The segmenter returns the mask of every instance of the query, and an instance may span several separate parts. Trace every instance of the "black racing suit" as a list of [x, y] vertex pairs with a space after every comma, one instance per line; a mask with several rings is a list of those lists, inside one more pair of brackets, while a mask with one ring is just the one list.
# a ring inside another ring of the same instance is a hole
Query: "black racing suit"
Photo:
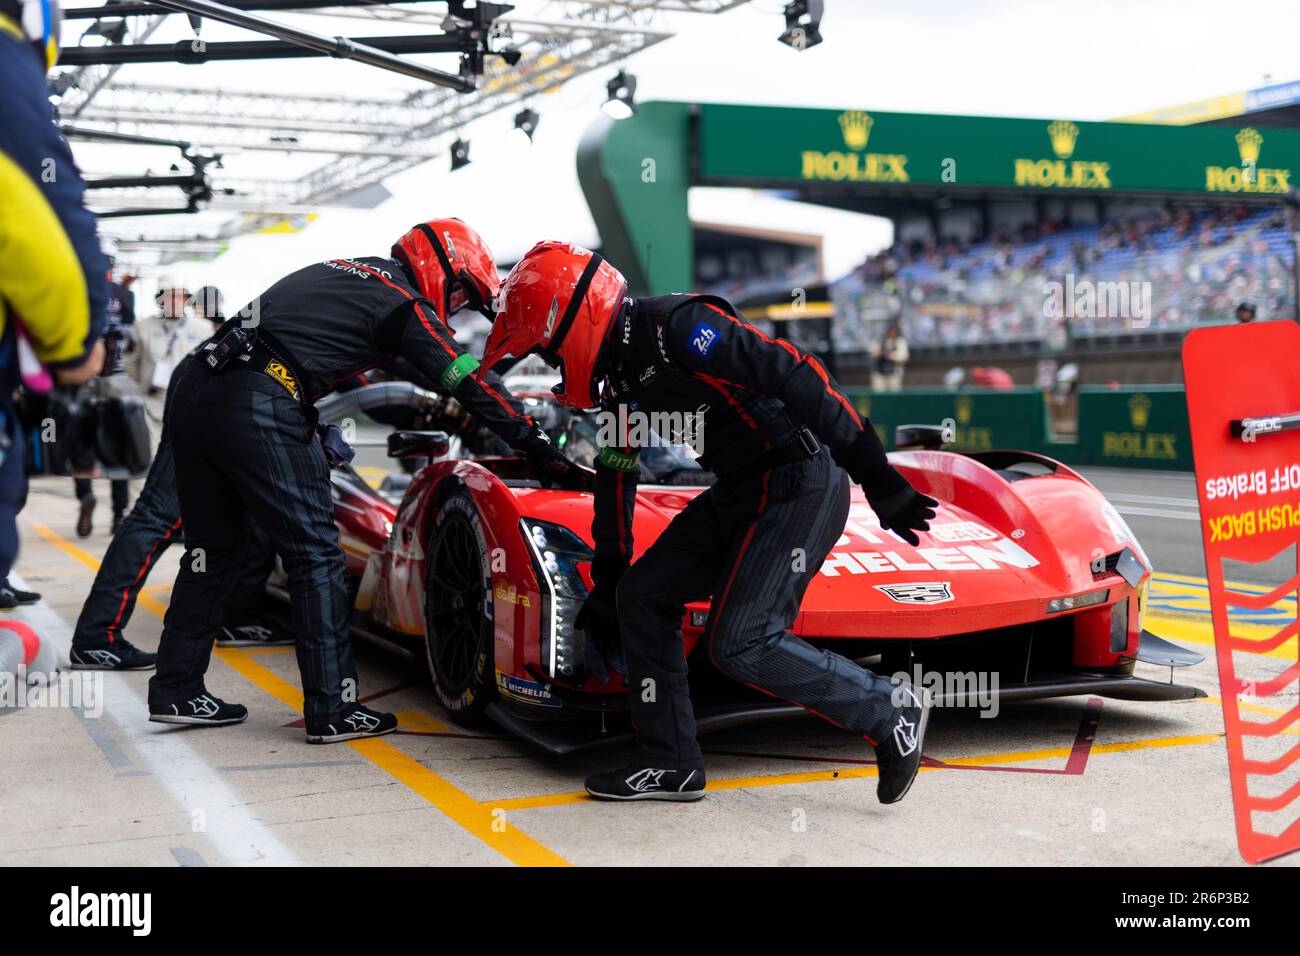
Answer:
[[[165, 415], [162, 433], [149, 470], [134, 505], [107, 548], [75, 626], [72, 645], [84, 654], [97, 648], [113, 648], [132, 617], [139, 596], [151, 572], [168, 547], [183, 537], [170, 436]], [[274, 552], [249, 521], [245, 530], [246, 539], [237, 566], [238, 580], [224, 608], [223, 623], [231, 627], [258, 623], [258, 608], [265, 593], [265, 584], [274, 562]], [[177, 366], [171, 381], [177, 381], [194, 358], [187, 355]]]
[[396, 261], [379, 257], [330, 261], [309, 266], [281, 279], [226, 325], [256, 330], [256, 343], [214, 373], [202, 352], [173, 385], [167, 416], [186, 546], [160, 643], [157, 673], [149, 683], [152, 710], [203, 694], [203, 677], [223, 607], [238, 585], [238, 566], [245, 515], [250, 515], [281, 557], [287, 574], [308, 729], [338, 721], [356, 700], [356, 674], [347, 629], [350, 607], [344, 581], [344, 557], [338, 545], [326, 456], [316, 435], [314, 401], [361, 372], [400, 355], [508, 441], [542, 463], [563, 461], [532, 421], [520, 414], [504, 392], [470, 375], [477, 363], [462, 351], [432, 306], [419, 296]]
[[893, 711], [890, 682], [836, 654], [815, 648], [789, 633], [806, 589], [843, 529], [849, 508], [849, 478], [868, 483], [887, 465], [881, 442], [816, 359], [743, 323], [724, 300], [681, 294], [634, 300], [615, 321], [602, 360], [602, 412], [617, 415], [621, 404], [636, 412], [694, 413], [698, 418], [673, 425], [692, 433], [702, 466], [718, 475], [718, 481], [688, 504], [635, 563], [630, 564], [637, 475], [634, 447], [603, 448], [596, 470], [594, 590], [597, 607], [614, 592], [628, 671], [630, 709], [646, 764], [657, 768], [692, 769], [703, 766], [688, 689], [680, 626], [686, 603], [713, 597], [704, 640], [711, 661], [730, 678], [801, 706], [876, 743]]

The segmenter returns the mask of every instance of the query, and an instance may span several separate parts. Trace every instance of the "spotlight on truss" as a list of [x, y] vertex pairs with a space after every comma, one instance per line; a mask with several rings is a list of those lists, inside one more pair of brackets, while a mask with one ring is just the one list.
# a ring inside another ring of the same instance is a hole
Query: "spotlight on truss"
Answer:
[[[126, 20], [119, 18], [112, 19], [97, 19], [82, 33], [82, 44], [88, 46], [121, 44], [126, 38], [128, 27]], [[86, 38], [94, 38], [97, 42], [86, 43]]]
[[602, 106], [602, 110], [612, 119], [621, 120], [631, 117], [635, 112], [635, 105], [634, 98], [637, 82], [636, 77], [620, 69], [617, 75], [606, 84], [608, 98]]
[[784, 10], [785, 30], [778, 38], [780, 42], [796, 50], [801, 51], [821, 43], [823, 39], [820, 29], [824, 8], [824, 0], [795, 0], [786, 4]]
[[537, 112], [529, 108], [525, 108], [515, 115], [514, 126], [507, 136], [509, 144], [514, 148], [520, 150], [525, 149], [531, 145], [540, 118]]
[[451, 160], [450, 170], [454, 172], [470, 164], [469, 151], [469, 142], [458, 138], [450, 146]]

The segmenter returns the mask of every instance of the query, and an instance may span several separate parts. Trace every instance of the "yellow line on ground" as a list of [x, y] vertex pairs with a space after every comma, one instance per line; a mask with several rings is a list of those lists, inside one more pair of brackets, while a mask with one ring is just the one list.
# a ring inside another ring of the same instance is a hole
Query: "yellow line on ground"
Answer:
[[356, 751], [414, 791], [462, 827], [508, 859], [520, 866], [569, 866], [567, 860], [509, 822], [507, 814], [490, 805], [479, 802], [382, 738], [351, 742]]
[[[45, 525], [29, 520], [31, 527], [44, 539], [85, 566], [93, 572], [97, 572], [101, 562], [89, 553], [68, 541]], [[161, 619], [165, 616], [167, 606], [145, 591], [141, 591], [137, 599], [137, 604], [145, 608]]]
[[[719, 779], [711, 780], [706, 787], [709, 792], [862, 778], [876, 776], [876, 768], [872, 766], [854, 766], [830, 770]], [[951, 766], [981, 766], [1022, 763], [1055, 758], [1068, 758], [1073, 748], [1061, 747], [1009, 753], [984, 755], [946, 759], [942, 762]], [[1202, 745], [1222, 740], [1222, 733], [1094, 744], [1092, 754], [1128, 752], [1143, 749]], [[579, 803], [592, 799], [584, 792], [566, 792], [483, 802], [507, 810], [524, 810]], [[921, 767], [922, 772], [941, 771], [943, 767]]]
[[[1273, 717], [1279, 717], [1286, 713], [1286, 710], [1240, 700], [1237, 707], [1244, 712]], [[1300, 736], [1300, 726], [1292, 725], [1279, 732], [1284, 735]], [[1221, 697], [1214, 696], [1198, 699], [1203, 702], [1213, 704], [1221, 708], [1222, 702]]]
[[423, 711], [397, 711], [395, 713], [399, 720], [401, 730], [410, 732], [431, 733], [442, 733], [450, 730], [449, 726]]
[[[567, 860], [510, 823], [497, 807], [482, 804], [388, 742], [378, 739], [347, 742], [352, 749], [408, 787], [470, 833], [513, 862], [522, 866], [569, 866]], [[278, 676], [249, 655], [240, 653], [238, 649], [219, 648], [214, 651], [216, 657], [252, 683], [297, 713], [301, 713], [303, 701], [301, 689]], [[39, 535], [93, 571], [98, 571], [100, 562], [44, 525], [30, 522]], [[138, 602], [160, 618], [165, 615], [166, 606], [142, 592]]]
[[[498, 808], [481, 803], [387, 741], [372, 739], [349, 742], [349, 746], [376, 766], [394, 777], [473, 835], [516, 864], [523, 866], [569, 866], [565, 859], [510, 823], [504, 814], [493, 812]], [[300, 689], [277, 675], [253, 658], [228, 649], [219, 649], [217, 656], [256, 686], [297, 712], [302, 710], [302, 695]]]
[[369, 466], [362, 465], [358, 466], [354, 466], [354, 470], [371, 486], [378, 489], [383, 480], [390, 472], [386, 469], [376, 466]]
[[[388, 742], [376, 739], [350, 742], [353, 749], [409, 787], [479, 839], [520, 865], [568, 865], [566, 860], [515, 827], [511, 827], [497, 811], [526, 810], [584, 802], [591, 799], [585, 792], [570, 792], [485, 801], [476, 800]], [[717, 779], [707, 784], [710, 792], [873, 777], [877, 774], [875, 766], [855, 766], [838, 769]], [[242, 676], [295, 711], [302, 712], [302, 691], [237, 649], [217, 649], [216, 656]], [[1201, 745], [1221, 741], [1222, 733], [1093, 744], [1093, 754], [1129, 752], [1143, 749]], [[943, 761], [951, 766], [985, 766], [1069, 757], [1069, 746], [1008, 753], [953, 758]], [[43, 537], [95, 570], [100, 563], [44, 526], [32, 524]], [[426, 715], [428, 723], [404, 712], [402, 722], [406, 729], [439, 732], [447, 726]], [[1179, 633], [1180, 638], [1213, 645], [1212, 627], [1208, 623], [1197, 626], [1194, 635]], [[1184, 618], [1149, 617], [1183, 632], [1192, 629], [1193, 623]], [[1286, 656], [1285, 648], [1278, 648], [1274, 656]], [[924, 772], [943, 768], [925, 767]], [[1201, 635], [1208, 629], [1208, 641]]]
[[303, 707], [303, 696], [300, 688], [276, 674], [255, 660], [252, 656], [240, 653], [237, 649], [225, 648], [214, 648], [213, 655], [218, 659], [266, 693], [280, 701], [295, 712], [301, 714]]
[[[1194, 618], [1147, 612], [1146, 619], [1147, 629], [1153, 633], [1171, 640], [1186, 641], [1211, 647], [1215, 646], [1213, 623], [1207, 618]], [[1276, 633], [1274, 628], [1260, 625], [1233, 624], [1233, 632], [1238, 636], [1255, 639]], [[1278, 647], [1261, 655], [1290, 660], [1296, 659], [1296, 638], [1290, 638]]]
[[1223, 739], [1223, 733], [1206, 734], [1176, 737], [1094, 744], [1092, 750], [1093, 754], [1129, 752], [1145, 749], [1203, 745], [1217, 742]]
[[[1202, 590], [1208, 586], [1208, 578], [1166, 572], [1157, 572], [1152, 575], [1154, 581], [1164, 580], [1195, 585], [1199, 585]], [[1226, 586], [1230, 589], [1252, 593], [1266, 593], [1274, 589], [1275, 585], [1261, 585], [1239, 582], [1226, 581]], [[1294, 597], [1289, 599], [1294, 602]]]

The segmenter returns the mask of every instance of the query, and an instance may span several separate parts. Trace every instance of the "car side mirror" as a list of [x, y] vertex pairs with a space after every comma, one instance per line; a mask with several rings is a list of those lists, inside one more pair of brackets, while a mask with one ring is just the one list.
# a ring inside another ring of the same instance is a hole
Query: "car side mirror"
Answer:
[[895, 431], [895, 449], [900, 450], [916, 449], [939, 450], [945, 444], [950, 443], [954, 437], [949, 426], [912, 424], [898, 426]]
[[389, 434], [387, 441], [387, 455], [391, 458], [426, 457], [435, 458], [446, 454], [449, 449], [449, 439], [447, 433], [442, 431], [426, 431], [400, 430]]

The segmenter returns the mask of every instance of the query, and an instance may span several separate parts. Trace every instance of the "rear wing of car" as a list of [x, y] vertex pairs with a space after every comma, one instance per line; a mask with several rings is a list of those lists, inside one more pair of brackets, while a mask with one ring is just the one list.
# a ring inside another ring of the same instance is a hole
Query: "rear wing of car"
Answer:
[[[1300, 718], [1294, 687], [1300, 679], [1295, 602], [1300, 584], [1300, 350], [1300, 326], [1286, 321], [1197, 329], [1183, 343], [1183, 362], [1238, 843], [1242, 857], [1253, 864], [1300, 849], [1300, 782], [1295, 782], [1300, 745], [1294, 730]], [[1225, 562], [1257, 564], [1286, 555], [1286, 581], [1264, 593], [1248, 592], [1225, 583]], [[1283, 610], [1284, 625], [1273, 631], [1249, 628], [1232, 615], [1231, 608]]]

